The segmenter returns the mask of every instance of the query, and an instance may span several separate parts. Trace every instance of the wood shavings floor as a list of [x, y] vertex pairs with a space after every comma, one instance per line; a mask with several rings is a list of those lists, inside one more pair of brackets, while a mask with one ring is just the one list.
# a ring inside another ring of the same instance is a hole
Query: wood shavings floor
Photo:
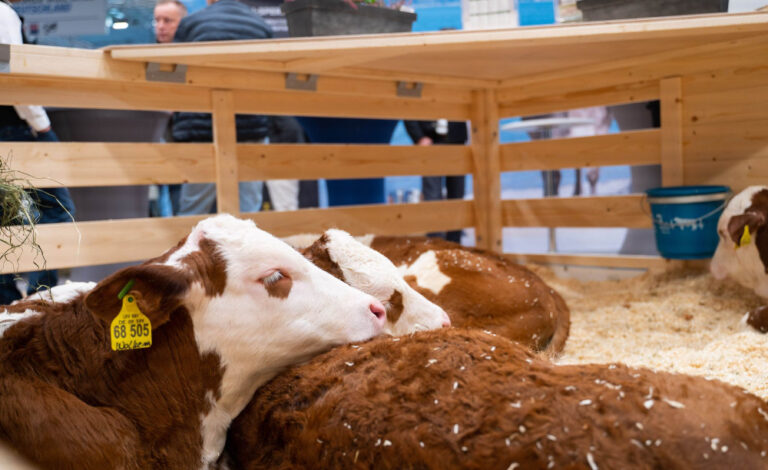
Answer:
[[561, 364], [622, 362], [634, 366], [702, 376], [725, 381], [742, 387], [768, 400], [768, 335], [760, 334], [741, 322], [744, 313], [766, 302], [750, 291], [728, 281], [720, 282], [704, 271], [681, 270], [662, 273], [649, 273], [633, 278], [612, 281], [588, 282], [559, 278], [546, 268], [530, 267], [563, 296], [571, 309], [571, 333], [563, 353], [556, 361]]

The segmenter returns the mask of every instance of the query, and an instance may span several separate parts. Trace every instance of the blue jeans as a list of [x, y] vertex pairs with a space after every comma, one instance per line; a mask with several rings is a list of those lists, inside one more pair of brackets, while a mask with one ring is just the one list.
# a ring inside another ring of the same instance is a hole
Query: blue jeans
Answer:
[[[50, 223], [67, 222], [71, 221], [75, 211], [74, 205], [68, 190], [64, 188], [41, 188], [26, 191], [35, 203], [34, 212], [35, 222], [41, 224]], [[26, 125], [21, 126], [7, 126], [0, 129], [0, 141], [28, 141], [55, 142], [59, 140], [53, 131], [39, 133], [36, 138]], [[34, 293], [40, 288], [44, 289], [58, 285], [58, 275], [56, 270], [36, 271], [29, 274], [28, 294]], [[13, 274], [1, 274], [0, 279], [0, 305], [5, 305], [21, 298], [21, 294], [16, 287], [14, 279], [18, 276]]]

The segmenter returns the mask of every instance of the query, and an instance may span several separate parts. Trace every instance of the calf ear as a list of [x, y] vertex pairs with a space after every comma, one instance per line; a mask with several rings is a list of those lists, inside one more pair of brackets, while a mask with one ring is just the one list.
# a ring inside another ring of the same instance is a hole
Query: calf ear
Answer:
[[126, 286], [132, 282], [128, 292], [135, 297], [140, 311], [150, 319], [153, 330], [168, 321], [171, 312], [179, 306], [182, 296], [188, 289], [190, 282], [188, 277], [182, 272], [170, 266], [156, 265], [140, 265], [121, 270], [98, 283], [85, 297], [85, 305], [93, 316], [109, 324], [120, 311], [122, 307], [122, 299], [118, 296]]
[[745, 229], [748, 227], [750, 235], [753, 239], [755, 237], [759, 229], [765, 225], [766, 221], [766, 215], [760, 212], [749, 210], [743, 214], [731, 216], [727, 228], [732, 241], [738, 246], [741, 244], [742, 237], [744, 237]]

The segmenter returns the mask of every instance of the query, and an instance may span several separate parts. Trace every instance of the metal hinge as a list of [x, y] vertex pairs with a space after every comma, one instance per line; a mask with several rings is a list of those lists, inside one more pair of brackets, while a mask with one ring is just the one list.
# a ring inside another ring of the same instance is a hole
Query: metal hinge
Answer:
[[10, 44], [0, 44], [0, 73], [10, 73]]
[[397, 95], [401, 97], [421, 98], [423, 83], [419, 82], [413, 82], [397, 81]]
[[285, 80], [285, 88], [287, 89], [311, 91], [317, 91], [317, 84], [318, 76], [314, 74], [302, 75], [295, 73], [287, 73]]
[[163, 70], [160, 68], [164, 65], [167, 67], [167, 64], [153, 63], [155, 62], [148, 62], [146, 66], [146, 72], [145, 77], [147, 81], [181, 83], [186, 83], [186, 77], [187, 65], [183, 64], [172, 64], [172, 70]]

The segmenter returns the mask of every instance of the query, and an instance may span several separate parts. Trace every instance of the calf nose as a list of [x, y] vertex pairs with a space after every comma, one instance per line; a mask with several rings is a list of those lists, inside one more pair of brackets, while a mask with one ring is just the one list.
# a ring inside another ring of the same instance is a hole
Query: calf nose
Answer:
[[376, 300], [371, 303], [369, 307], [370, 311], [375, 317], [374, 323], [379, 327], [383, 327], [386, 322], [386, 310], [380, 301]]
[[451, 325], [451, 321], [447, 314], [444, 313], [443, 316], [442, 326], [443, 328], [450, 327]]

